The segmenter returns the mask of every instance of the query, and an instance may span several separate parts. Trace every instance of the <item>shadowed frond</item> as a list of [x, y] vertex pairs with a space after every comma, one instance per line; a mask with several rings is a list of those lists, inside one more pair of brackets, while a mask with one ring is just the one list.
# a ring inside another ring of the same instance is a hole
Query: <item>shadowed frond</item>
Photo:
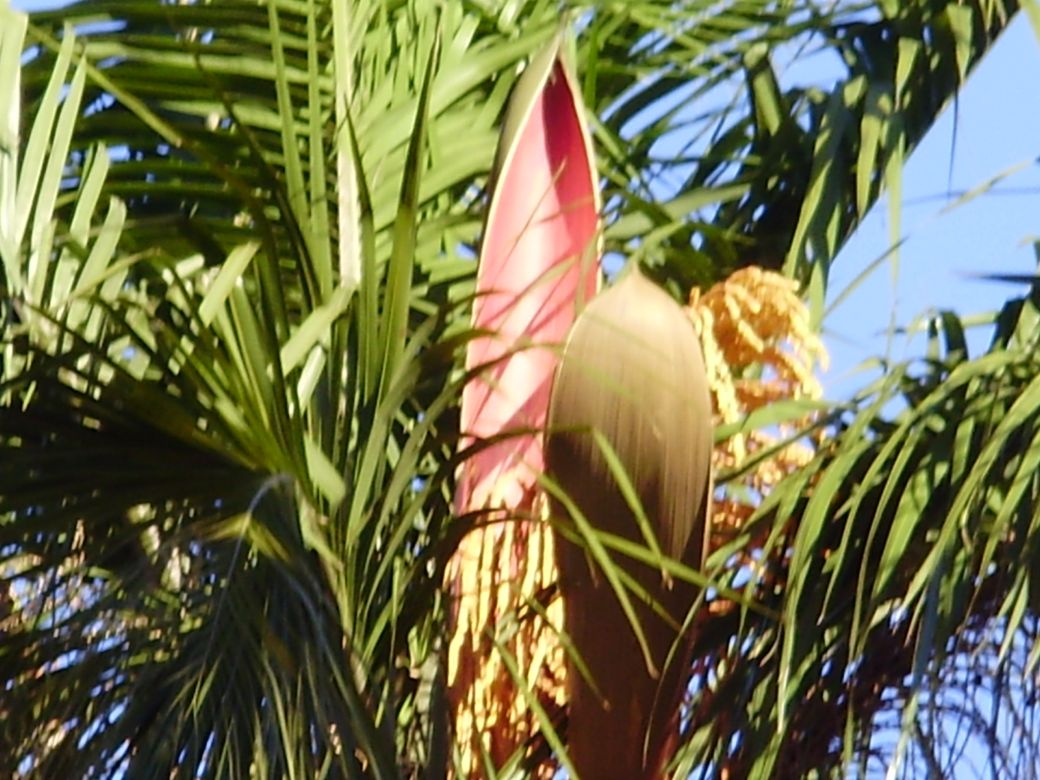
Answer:
[[[556, 682], [523, 684], [548, 665], [543, 645], [517, 637], [528, 625], [553, 626], [551, 552], [538, 507], [513, 500], [535, 483], [515, 462], [538, 459], [539, 414], [525, 416], [524, 399], [543, 398], [568, 318], [593, 296], [600, 217], [605, 251], [633, 258], [676, 299], [725, 279], [730, 286], [698, 311], [778, 290], [729, 275], [755, 263], [797, 278], [818, 313], [831, 261], [885, 186], [897, 196], [901, 164], [1019, 7], [1017, 2], [707, 2], [581, 6], [528, 0], [508, 4], [301, 0], [163, 3], [152, 0], [86, 0], [26, 18], [0, 8], [0, 699], [0, 775], [59, 777], [438, 777], [453, 763], [445, 669], [450, 640], [445, 571], [476, 525], [494, 542], [493, 567], [526, 548], [536, 565], [491, 635], [516, 730], [480, 758], [485, 775], [532, 772], [565, 760], [568, 736]], [[753, 332], [766, 351], [708, 372], [770, 397], [749, 416], [728, 407], [716, 438], [737, 457], [718, 474], [743, 508], [702, 573], [667, 557], [699, 536], [697, 518], [667, 540], [589, 532], [585, 543], [641, 618], [651, 666], [687, 673], [661, 660], [647, 591], [713, 583], [695, 637], [693, 672], [675, 771], [757, 778], [874, 761], [880, 717], [895, 718], [893, 754], [912, 764], [941, 743], [921, 714], [940, 701], [927, 684], [959, 665], [963, 650], [1032, 672], [1033, 642], [1034, 302], [1009, 307], [990, 355], [967, 361], [952, 318], [935, 322], [948, 344], [920, 365], [899, 366], [847, 408], [773, 394], [762, 378], [784, 363], [793, 397], [809, 383], [776, 353], [785, 331]], [[539, 260], [575, 260], [553, 329], [520, 337], [538, 318], [507, 300], [523, 289], [529, 303], [554, 277], [476, 276], [485, 189], [492, 197], [483, 254], [538, 253], [536, 235], [569, 234]], [[582, 160], [580, 175], [553, 157], [527, 193], [539, 138], [525, 137], [534, 109], [577, 115], [559, 152]], [[524, 71], [549, 88], [506, 119], [511, 136], [490, 183], [505, 107]], [[574, 12], [573, 72], [549, 59], [522, 69]], [[478, 423], [471, 411], [521, 389], [513, 367], [536, 354], [535, 383]], [[807, 84], [797, 67], [808, 53], [831, 61], [834, 77]], [[641, 478], [613, 441], [612, 478]], [[761, 479], [774, 453], [796, 444], [801, 455]], [[501, 194], [559, 195], [538, 212]], [[994, 624], [1007, 632], [994, 650], [981, 639]], [[691, 616], [686, 602], [667, 606], [677, 623]]]

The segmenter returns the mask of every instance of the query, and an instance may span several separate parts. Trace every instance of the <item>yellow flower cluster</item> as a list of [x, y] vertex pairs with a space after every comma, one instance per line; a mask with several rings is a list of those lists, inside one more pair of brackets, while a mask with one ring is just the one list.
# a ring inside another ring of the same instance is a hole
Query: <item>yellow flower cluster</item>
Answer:
[[[796, 282], [779, 274], [753, 266], [739, 270], [704, 293], [694, 290], [688, 310], [701, 338], [717, 424], [737, 423], [751, 412], [778, 400], [818, 398], [822, 390], [814, 372], [817, 366], [826, 366], [828, 353], [811, 327], [808, 309], [798, 295]], [[752, 430], [736, 434], [716, 447], [714, 458], [716, 472], [737, 467], [753, 457], [775, 447], [792, 433], [795, 427], [790, 425], [770, 430]], [[807, 443], [793, 442], [761, 461], [746, 477], [745, 485], [761, 495], [788, 474], [805, 464], [812, 456], [812, 449]], [[715, 502], [713, 527], [724, 534], [740, 527], [753, 511], [753, 506], [729, 497]]]
[[[532, 475], [510, 471], [502, 476], [497, 491], [487, 500], [487, 522], [467, 534], [449, 564], [446, 580], [452, 600], [453, 630], [448, 653], [449, 692], [456, 714], [457, 778], [485, 778], [486, 761], [501, 767], [516, 750], [526, 752], [541, 726], [531, 707], [532, 698], [550, 718], [565, 705], [565, 662], [558, 629], [563, 624], [561, 599], [547, 599], [556, 581], [552, 534], [543, 497], [528, 494], [518, 507], [504, 498], [507, 488], [518, 484], [533, 487]], [[797, 293], [797, 284], [781, 275], [753, 267], [740, 270], [704, 293], [692, 295], [688, 311], [701, 337], [717, 424], [736, 423], [755, 410], [776, 400], [819, 397], [821, 390], [813, 370], [827, 359], [824, 347], [811, 328], [808, 312]], [[737, 434], [715, 448], [715, 470], [734, 468], [782, 441], [787, 430], [758, 430]], [[811, 446], [792, 442], [750, 470], [744, 485], [761, 494], [812, 456]], [[754, 510], [754, 505], [730, 494], [714, 503], [713, 526], [723, 537], [741, 527]], [[550, 758], [534, 770], [537, 778], [553, 777], [554, 765]]]
[[[448, 652], [448, 693], [455, 706], [455, 743], [458, 748], [458, 777], [484, 778], [486, 760], [500, 767], [542, 729], [529, 700], [533, 697], [548, 714], [564, 706], [565, 656], [558, 632], [562, 626], [562, 603], [553, 590], [557, 579], [553, 547], [554, 537], [547, 520], [548, 509], [543, 497], [537, 496], [518, 511], [532, 513], [532, 519], [522, 520], [499, 509], [488, 513], [488, 522], [467, 534], [449, 563], [447, 579], [453, 599], [453, 630]], [[546, 762], [534, 772], [534, 777], [547, 779], [553, 776], [554, 766]], [[503, 482], [526, 482], [524, 475], [510, 473], [503, 476]], [[489, 506], [500, 505], [492, 495]]]

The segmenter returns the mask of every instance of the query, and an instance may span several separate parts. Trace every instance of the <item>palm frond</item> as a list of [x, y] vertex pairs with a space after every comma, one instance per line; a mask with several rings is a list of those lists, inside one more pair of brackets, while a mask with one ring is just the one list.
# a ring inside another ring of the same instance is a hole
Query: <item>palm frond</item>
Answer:
[[[1038, 535], [1035, 521], [1038, 401], [1036, 374], [1036, 302], [1028, 298], [1010, 302], [1000, 317], [994, 342], [987, 354], [970, 360], [958, 320], [948, 313], [932, 319], [930, 356], [919, 364], [896, 364], [846, 410], [831, 418], [835, 429], [810, 463], [773, 489], [729, 552], [754, 550], [755, 565], [732, 575], [767, 606], [782, 613], [779, 624], [768, 624], [751, 611], [726, 612], [703, 635], [698, 649], [707, 669], [724, 662], [727, 673], [704, 683], [694, 700], [694, 734], [686, 760], [694, 766], [710, 763], [745, 777], [787, 776], [858, 761], [877, 770], [898, 765], [912, 752], [922, 762], [925, 732], [939, 741], [951, 727], [975, 734], [1002, 761], [992, 735], [965, 710], [951, 714], [928, 709], [944, 707], [944, 676], [977, 652], [988, 654], [998, 666], [1014, 661], [1029, 674], [1037, 645], [1031, 641], [1032, 589], [1030, 573]], [[748, 707], [738, 714], [731, 711], [733, 685], [744, 689]], [[878, 741], [885, 728], [895, 735], [892, 745]], [[956, 757], [940, 749], [933, 757], [956, 762]], [[1033, 734], [1021, 749], [1037, 744]]]
[[[4, 688], [0, 774], [22, 776], [395, 776], [448, 765], [439, 662], [444, 640], [443, 568], [471, 523], [451, 521], [458, 451], [458, 400], [475, 373], [464, 368], [481, 204], [504, 106], [522, 62], [559, 30], [560, 6], [540, 0], [505, 5], [302, 1], [165, 4], [142, 0], [87, 0], [31, 18], [0, 9], [0, 669]], [[771, 493], [752, 522], [723, 550], [761, 550], [761, 569], [694, 573], [741, 607], [719, 611], [698, 636], [698, 680], [679, 768], [767, 776], [802, 755], [833, 763], [868, 754], [878, 673], [907, 693], [902, 736], [930, 701], [924, 683], [955, 654], [929, 651], [980, 630], [979, 616], [1002, 620], [1009, 631], [998, 658], [1019, 660], [1031, 613], [1029, 566], [1035, 555], [1031, 514], [1035, 400], [1029, 328], [1037, 313], [1029, 299], [1006, 311], [993, 353], [969, 362], [947, 317], [947, 346], [921, 368], [901, 367], [830, 421], [839, 429], [813, 460]], [[822, 301], [829, 263], [884, 187], [897, 188], [901, 164], [1017, 9], [1017, 2], [696, 3], [581, 7], [574, 52], [607, 187], [606, 250], [634, 256], [680, 294], [750, 263], [785, 269]], [[799, 84], [776, 63], [804, 48], [837, 57], [833, 84]], [[777, 408], [722, 431], [727, 436], [805, 411]], [[836, 744], [808, 745], [811, 723], [844, 723]], [[901, 395], [909, 408], [894, 419], [885, 406]], [[547, 728], [554, 750], [567, 737]]]

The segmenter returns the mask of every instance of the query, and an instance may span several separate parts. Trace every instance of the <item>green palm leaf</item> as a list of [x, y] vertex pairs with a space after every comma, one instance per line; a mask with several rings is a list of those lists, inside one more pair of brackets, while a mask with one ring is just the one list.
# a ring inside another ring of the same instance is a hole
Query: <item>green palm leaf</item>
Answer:
[[[0, 9], [0, 678], [0, 774], [48, 776], [355, 777], [435, 774], [449, 763], [438, 662], [444, 633], [443, 568], [468, 524], [451, 522], [461, 389], [482, 201], [505, 103], [521, 64], [559, 30], [560, 6], [539, 0], [509, 4], [299, 0], [165, 4], [142, 0], [91, 0], [31, 18]], [[806, 468], [766, 499], [738, 545], [791, 552], [789, 588], [764, 576], [742, 583], [724, 569], [693, 574], [730, 585], [742, 606], [709, 621], [696, 646], [704, 671], [676, 771], [736, 769], [767, 777], [804, 746], [808, 722], [842, 723], [836, 763], [868, 752], [873, 704], [856, 699], [863, 661], [891, 654], [886, 680], [905, 672], [917, 711], [928, 705], [924, 684], [949, 656], [931, 652], [981, 616], [1003, 616], [1009, 637], [1032, 616], [1034, 406], [1030, 301], [1007, 309], [992, 354], [969, 362], [953, 346], [922, 369], [903, 368], [832, 419], [848, 423]], [[787, 270], [821, 301], [830, 262], [884, 187], [897, 188], [901, 164], [1017, 9], [1016, 2], [697, 3], [572, 7], [580, 21], [574, 51], [606, 187], [606, 250], [635, 256], [677, 293], [751, 262]], [[777, 62], [804, 46], [838, 54], [833, 84], [798, 84]], [[901, 392], [910, 408], [896, 420], [881, 412]]]

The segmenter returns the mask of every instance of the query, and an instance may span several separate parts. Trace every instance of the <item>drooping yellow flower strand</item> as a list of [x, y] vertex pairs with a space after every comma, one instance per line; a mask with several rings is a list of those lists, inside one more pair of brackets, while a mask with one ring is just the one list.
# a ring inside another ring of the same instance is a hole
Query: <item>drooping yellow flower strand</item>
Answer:
[[[512, 752], [539, 734], [539, 721], [528, 701], [532, 696], [546, 713], [560, 712], [565, 702], [565, 654], [558, 635], [562, 625], [562, 603], [553, 590], [557, 579], [553, 547], [554, 537], [548, 522], [548, 508], [542, 496], [534, 496], [528, 505], [531, 517], [525, 520], [488, 513], [493, 521], [468, 533], [449, 565], [448, 581], [454, 584], [456, 617], [448, 655], [448, 683], [456, 700], [464, 703], [456, 714], [455, 735], [459, 778], [486, 778], [485, 761], [500, 765]], [[534, 777], [549, 780], [556, 767], [549, 761], [535, 770]], [[495, 507], [494, 495], [487, 502]]]

